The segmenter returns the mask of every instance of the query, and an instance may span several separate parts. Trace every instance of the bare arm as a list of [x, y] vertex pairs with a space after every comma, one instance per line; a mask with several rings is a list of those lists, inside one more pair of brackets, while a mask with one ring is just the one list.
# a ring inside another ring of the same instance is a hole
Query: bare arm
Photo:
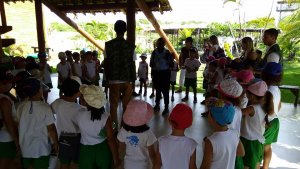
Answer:
[[213, 156], [213, 148], [211, 142], [210, 143], [209, 139], [205, 139], [205, 145], [204, 149], [203, 158], [200, 168], [201, 169], [210, 169], [211, 165], [211, 163]]
[[48, 134], [50, 138], [53, 142], [53, 147], [55, 151], [55, 153], [59, 154], [58, 153], [58, 146], [59, 148], [58, 143], [58, 137], [56, 128], [54, 124], [51, 124], [47, 126]]
[[254, 109], [252, 106], [249, 106], [243, 109], [242, 110], [242, 114], [245, 116], [250, 115], [248, 116], [253, 116], [255, 114]]
[[155, 154], [154, 145], [152, 145], [148, 147], [148, 150], [149, 156], [151, 160], [153, 167], [155, 163]]
[[189, 168], [190, 169], [196, 169], [197, 168], [196, 165], [196, 148], [192, 155], [190, 159]]
[[120, 165], [119, 153], [118, 152], [116, 141], [113, 135], [113, 132], [111, 119], [109, 116], [106, 122], [105, 128], [107, 137], [108, 144], [112, 153], [114, 162], [114, 166], [116, 167]]
[[156, 153], [155, 162], [153, 165], [153, 169], [161, 169], [162, 164], [161, 157], [159, 150], [159, 147]]

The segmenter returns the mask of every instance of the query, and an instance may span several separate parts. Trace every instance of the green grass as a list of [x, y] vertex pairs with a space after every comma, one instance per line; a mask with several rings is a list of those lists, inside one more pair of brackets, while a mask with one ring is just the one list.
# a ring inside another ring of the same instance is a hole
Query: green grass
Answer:
[[[285, 62], [284, 65], [284, 73], [283, 78], [282, 85], [291, 85], [300, 86], [300, 63], [296, 62]], [[204, 91], [202, 87], [203, 78], [202, 74], [205, 66], [205, 64], [202, 64], [198, 72], [197, 73], [197, 92], [201, 93], [205, 92]], [[295, 97], [289, 90], [281, 90], [281, 97], [282, 102], [290, 103], [294, 103]], [[177, 74], [177, 85], [175, 85], [175, 88], [178, 89], [178, 84], [180, 73], [179, 71]]]

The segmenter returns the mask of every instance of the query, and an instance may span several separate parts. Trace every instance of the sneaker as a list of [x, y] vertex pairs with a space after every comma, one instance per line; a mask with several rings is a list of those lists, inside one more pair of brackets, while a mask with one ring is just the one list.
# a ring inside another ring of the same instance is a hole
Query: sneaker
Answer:
[[154, 93], [150, 93], [152, 94], [148, 97], [153, 98], [154, 98], [155, 94], [154, 96]]
[[162, 113], [162, 116], [169, 114], [169, 109], [167, 108], [165, 108]]
[[180, 101], [184, 102], [188, 101], [188, 97], [186, 96]]
[[139, 96], [141, 95], [135, 92], [132, 92], [132, 96], [137, 97], [135, 96]]
[[174, 96], [171, 96], [171, 100], [173, 103], [174, 99]]
[[205, 100], [201, 101], [201, 103], [199, 104], [205, 105]]
[[195, 96], [193, 103], [197, 103], [197, 98]]
[[156, 105], [153, 107], [154, 112], [155, 111], [156, 112], [160, 110], [160, 106]]
[[178, 90], [174, 92], [176, 93], [181, 93], [182, 91], [182, 89], [178, 89]]

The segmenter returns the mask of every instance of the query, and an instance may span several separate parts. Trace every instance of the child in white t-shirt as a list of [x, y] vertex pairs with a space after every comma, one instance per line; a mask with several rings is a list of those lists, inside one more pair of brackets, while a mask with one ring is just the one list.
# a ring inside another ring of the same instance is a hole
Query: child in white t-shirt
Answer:
[[70, 64], [66, 61], [66, 54], [63, 52], [59, 52], [58, 56], [60, 60], [60, 62], [57, 66], [58, 78], [58, 89], [60, 90], [59, 94], [61, 97], [62, 93], [61, 90], [61, 86], [64, 80], [71, 76], [71, 68]]
[[242, 121], [241, 132], [241, 140], [244, 146], [245, 150], [245, 155], [243, 159], [244, 166], [250, 168], [259, 168], [259, 163], [261, 162], [263, 155], [263, 147], [265, 142], [264, 133], [266, 124], [269, 125], [268, 116], [273, 113], [271, 106], [273, 106], [272, 101], [270, 98], [271, 93], [267, 91], [268, 89], [267, 84], [263, 81], [258, 79], [254, 79], [249, 85], [246, 92], [250, 105], [242, 110], [244, 118]]
[[1, 69], [0, 67], [0, 165], [3, 169], [10, 168], [11, 168], [14, 163], [15, 158], [17, 154], [17, 148], [19, 148], [19, 143], [18, 136], [17, 125], [15, 120], [16, 114], [14, 103], [9, 97], [7, 94], [12, 89], [13, 85], [13, 76], [11, 72], [7, 69], [2, 67]]
[[82, 94], [81, 101], [87, 108], [73, 118], [73, 122], [79, 127], [81, 132], [79, 165], [79, 169], [109, 169], [118, 167], [120, 163], [119, 155], [117, 149], [117, 145], [114, 138], [111, 119], [109, 113], [106, 113], [104, 108], [107, 102], [105, 95], [101, 87], [93, 85], [80, 85], [80, 91]]
[[71, 76], [71, 78], [68, 78], [62, 83], [61, 90], [63, 94], [60, 98], [55, 100], [51, 105], [53, 111], [56, 115], [56, 121], [57, 129], [59, 137], [59, 153], [58, 157], [62, 168], [69, 168], [76, 167], [78, 162], [79, 157], [80, 135], [80, 131], [78, 127], [72, 123], [73, 117], [80, 113], [83, 107], [75, 102], [80, 95], [79, 89], [81, 82], [78, 76]]
[[177, 73], [179, 70], [178, 64], [176, 60], [174, 59], [176, 58], [172, 58], [175, 60], [173, 60], [174, 64], [172, 68], [171, 69], [171, 74], [170, 79], [171, 89], [172, 87], [171, 91], [172, 89], [171, 101], [174, 101], [174, 96], [176, 81]]
[[158, 145], [159, 143], [156, 159], [155, 165], [154, 169], [160, 169], [161, 167], [165, 169], [196, 169], [196, 150], [197, 142], [193, 139], [185, 136], [184, 132], [186, 128], [190, 127], [192, 125], [193, 117], [193, 113], [191, 108], [187, 105], [183, 103], [178, 103], [174, 108], [171, 113], [169, 117], [169, 121], [172, 127], [172, 133], [169, 135], [163, 136], [158, 139]]
[[42, 52], [38, 54], [39, 61], [38, 66], [39, 64], [39, 70], [41, 71], [42, 81], [44, 84], [48, 86], [48, 90], [44, 90], [43, 95], [46, 102], [47, 102], [48, 96], [48, 94], [53, 87], [52, 83], [51, 76], [52, 71], [48, 63], [47, 62], [47, 57], [46, 53]]
[[23, 81], [22, 87], [24, 95], [28, 97], [28, 100], [24, 101], [18, 106], [17, 111], [17, 116], [19, 123], [19, 140], [23, 159], [22, 160], [23, 168], [48, 168], [50, 155], [52, 148], [53, 148], [56, 154], [58, 151], [58, 141], [54, 118], [51, 107], [42, 100], [43, 96], [42, 95], [43, 93], [40, 81], [34, 78], [30, 78]]
[[85, 53], [86, 60], [84, 64], [83, 62], [82, 69], [83, 73], [82, 75], [84, 80], [85, 80], [97, 86], [99, 86], [99, 79], [97, 74], [100, 73], [97, 70], [97, 66], [95, 61], [93, 59], [92, 53], [93, 52], [89, 51]]
[[147, 54], [145, 53], [143, 53], [140, 57], [142, 61], [140, 62], [139, 63], [138, 71], [138, 75], [140, 83], [140, 86], [139, 95], [143, 94], [142, 93], [142, 89], [144, 85], [144, 96], [147, 96], [147, 89], [148, 73], [148, 63], [146, 61], [147, 58]]
[[123, 125], [119, 132], [117, 137], [120, 143], [120, 147], [122, 151], [125, 149], [124, 166], [125, 169], [149, 169], [154, 163], [155, 157], [154, 144], [156, 141], [156, 137], [149, 128], [147, 124], [151, 119], [153, 115], [153, 109], [151, 105], [144, 101], [140, 100], [131, 100], [128, 104], [123, 116]]
[[268, 115], [268, 119], [270, 123], [270, 125], [266, 126], [266, 128], [264, 134], [265, 139], [264, 150], [263, 168], [269, 168], [270, 160], [271, 162], [272, 153], [272, 149], [271, 144], [277, 142], [277, 140], [279, 132], [279, 125], [280, 127], [279, 119], [277, 115], [281, 107], [281, 94], [280, 90], [278, 86], [279, 86], [282, 79], [282, 67], [280, 63], [272, 62], [268, 62], [264, 68], [262, 72], [262, 79], [266, 82], [268, 86], [268, 90], [272, 96], [272, 105], [270, 105], [272, 108], [274, 112], [272, 114]]
[[214, 98], [210, 98], [208, 101], [208, 110], [209, 108], [208, 119], [209, 122], [212, 126], [214, 131], [212, 135], [209, 136], [204, 139], [205, 144], [204, 147], [204, 151], [202, 163], [200, 169], [205, 169], [209, 168], [214, 169], [233, 169], [235, 165], [235, 160], [236, 156], [244, 156], [244, 151], [243, 147], [239, 139], [239, 134], [237, 130], [230, 129], [228, 125], [233, 121], [235, 115], [235, 111], [233, 105], [229, 102], [220, 99]]
[[78, 76], [81, 80], [82, 78], [82, 64], [80, 62], [80, 54], [78, 52], [74, 52], [72, 55], [72, 56], [74, 60], [73, 64], [72, 65], [72, 73], [74, 76]]
[[192, 87], [194, 95], [194, 103], [197, 103], [197, 89], [196, 91], [197, 83], [197, 71], [198, 71], [201, 64], [199, 60], [197, 58], [196, 60], [197, 52], [196, 48], [191, 48], [190, 51], [190, 57], [185, 60], [184, 64], [185, 70], [186, 68], [185, 80], [186, 94], [182, 101], [187, 101], [188, 99], [189, 91], [189, 87]]

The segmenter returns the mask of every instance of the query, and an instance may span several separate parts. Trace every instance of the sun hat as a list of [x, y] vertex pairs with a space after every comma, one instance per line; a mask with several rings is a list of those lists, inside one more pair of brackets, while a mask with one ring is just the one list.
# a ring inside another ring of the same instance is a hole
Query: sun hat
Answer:
[[58, 58], [61, 59], [67, 58], [66, 57], [66, 56], [65, 52], [59, 52], [58, 54]]
[[188, 105], [183, 103], [178, 103], [173, 109], [169, 117], [169, 119], [172, 123], [173, 127], [176, 129], [185, 129], [191, 126], [192, 124], [193, 118], [193, 114], [192, 110]]
[[255, 78], [252, 71], [250, 70], [242, 70], [238, 72], [232, 72], [231, 74], [234, 78], [235, 76], [237, 80], [242, 82], [239, 83], [243, 84], [247, 84], [252, 80]]
[[141, 126], [148, 123], [151, 119], [153, 115], [153, 110], [152, 106], [148, 103], [144, 101], [140, 100], [131, 100], [127, 105], [126, 109], [123, 116], [123, 122], [126, 124], [130, 126], [136, 127], [137, 126]]
[[140, 57], [144, 57], [147, 58], [147, 54], [146, 53], [142, 53]]
[[247, 88], [248, 91], [257, 96], [264, 96], [268, 89], [268, 87], [266, 83], [262, 80], [258, 79], [254, 79], [252, 82]]
[[218, 99], [214, 99], [214, 101], [212, 101], [209, 107], [209, 112], [210, 112], [212, 117], [219, 125], [224, 126], [230, 124], [233, 120], [235, 112], [234, 108], [232, 104], [232, 103], [224, 101], [225, 100]]
[[263, 71], [262, 72], [268, 75], [274, 76], [279, 75], [282, 73], [282, 65], [280, 63], [272, 62], [268, 62], [263, 69]]
[[224, 80], [218, 84], [218, 87], [217, 87], [220, 92], [226, 96], [232, 98], [236, 98], [240, 97], [243, 91], [243, 88], [242, 87], [236, 80], [232, 79], [226, 79]]
[[80, 86], [79, 90], [82, 94], [86, 103], [90, 106], [95, 108], [99, 109], [104, 106], [107, 102], [105, 94], [102, 89], [101, 87], [93, 85], [84, 85], [84, 84]]

